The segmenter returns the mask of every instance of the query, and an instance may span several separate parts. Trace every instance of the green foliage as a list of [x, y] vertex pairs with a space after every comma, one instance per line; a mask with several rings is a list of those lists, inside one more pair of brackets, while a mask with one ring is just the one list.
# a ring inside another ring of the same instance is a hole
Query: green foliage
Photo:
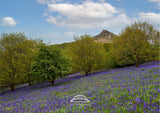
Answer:
[[64, 49], [68, 48], [66, 47], [68, 46], [72, 43], [67, 42], [69, 43], [56, 44], [50, 46], [54, 46]]
[[54, 80], [57, 78], [65, 76], [70, 70], [70, 66], [69, 61], [67, 58], [65, 58], [62, 52], [59, 47], [54, 47], [50, 46], [42, 45], [40, 48], [39, 52], [36, 55], [33, 62], [32, 63], [31, 69], [35, 79], [40, 82], [47, 80], [50, 80], [52, 84], [54, 84]]
[[111, 49], [111, 44], [109, 43], [104, 43], [104, 45], [103, 45], [107, 53], [108, 51], [109, 53], [110, 47]]
[[21, 63], [23, 62], [24, 54], [22, 54], [23, 49], [20, 47], [22, 47], [21, 45], [26, 41], [26, 37], [21, 33], [12, 33], [8, 34], [2, 34], [0, 41], [0, 79], [1, 87], [5, 87], [7, 86], [11, 87], [12, 92], [13, 91], [16, 84], [18, 84], [22, 83], [26, 76], [24, 73], [24, 70], [26, 69], [22, 68], [25, 64]]
[[12, 91], [13, 91], [16, 84], [17, 85], [22, 84], [28, 82], [30, 86], [31, 85], [32, 79], [31, 75], [30, 70], [31, 63], [33, 59], [33, 57], [36, 51], [38, 51], [38, 44], [42, 43], [42, 41], [40, 40], [28, 40], [23, 33], [12, 33], [8, 34], [2, 34], [0, 41], [0, 84], [1, 82], [0, 86], [1, 88], [10, 86]]
[[[103, 43], [105, 44], [95, 42], [94, 38], [87, 35], [82, 36], [79, 38], [75, 38], [75, 42], [69, 43], [57, 44], [49, 46], [44, 45], [41, 40], [37, 40], [27, 39], [23, 33], [18, 33], [2, 34], [0, 40], [0, 87], [10, 87], [13, 92], [14, 86], [25, 83], [32, 85], [33, 81], [38, 81], [40, 82], [45, 80], [49, 80], [54, 84], [54, 80], [65, 75], [69, 73], [79, 72], [79, 71], [83, 72], [87, 75], [94, 71], [106, 68], [119, 67], [131, 65], [135, 64], [138, 67], [142, 63], [150, 61], [160, 60], [160, 31], [155, 30], [153, 26], [144, 22], [145, 23], [138, 22], [126, 27], [120, 34], [119, 36], [115, 35], [111, 38], [114, 39], [112, 43]], [[71, 71], [71, 64], [72, 66], [72, 72]]]
[[156, 59], [158, 55], [158, 50], [157, 45], [159, 45], [159, 41], [160, 37], [159, 32], [154, 29], [152, 25], [145, 23], [147, 22], [142, 23], [138, 22], [137, 24], [136, 22], [130, 26], [128, 26], [121, 32], [119, 36], [116, 36], [113, 42], [110, 53], [111, 53], [112, 59], [114, 59], [114, 61], [113, 61], [115, 66], [123, 66], [135, 64], [137, 68], [141, 63], [143, 63], [147, 61], [152, 61]]
[[42, 40], [26, 40], [21, 47], [21, 48], [23, 51], [22, 50], [24, 57], [23, 58], [23, 62], [21, 63], [25, 64], [23, 68], [26, 69], [24, 71], [26, 75], [27, 75], [26, 80], [30, 86], [31, 85], [32, 85], [34, 80], [33, 79], [32, 75], [31, 74], [31, 64], [33, 60], [34, 56], [35, 56], [39, 49], [39, 47], [38, 46], [42, 44]]
[[96, 43], [94, 40], [94, 39], [87, 35], [85, 35], [78, 38], [74, 40], [77, 40], [68, 47], [68, 52], [71, 58], [72, 58], [73, 63], [72, 67], [73, 65], [73, 70], [78, 71], [84, 71], [86, 75], [87, 75], [93, 71], [104, 68], [104, 63], [105, 65], [104, 61], [105, 63], [106, 54], [105, 50], [102, 44], [100, 43]]

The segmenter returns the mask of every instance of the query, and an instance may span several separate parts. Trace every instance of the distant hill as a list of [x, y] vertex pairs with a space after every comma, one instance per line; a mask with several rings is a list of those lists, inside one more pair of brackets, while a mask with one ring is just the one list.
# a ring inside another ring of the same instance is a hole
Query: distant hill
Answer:
[[109, 43], [113, 40], [111, 39], [116, 35], [106, 30], [103, 30], [101, 33], [95, 36], [94, 37], [96, 42]]
[[[95, 42], [107, 43], [111, 43], [112, 40], [115, 35], [115, 34], [112, 33], [106, 30], [103, 30], [101, 33], [95, 36], [92, 37], [95, 39]], [[62, 48], [64, 48], [74, 42], [67, 42], [69, 43], [55, 44], [51, 46], [56, 46]]]

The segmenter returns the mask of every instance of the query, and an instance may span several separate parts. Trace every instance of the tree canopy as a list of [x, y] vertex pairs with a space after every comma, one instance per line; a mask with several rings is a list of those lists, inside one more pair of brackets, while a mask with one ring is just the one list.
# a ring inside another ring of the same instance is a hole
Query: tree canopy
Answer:
[[129, 26], [128, 26], [123, 30], [122, 31], [119, 36], [116, 36], [114, 40], [112, 45], [113, 45], [111, 49], [112, 56], [115, 60], [118, 65], [126, 65], [127, 63], [130, 64], [135, 64], [137, 68], [141, 63], [142, 63], [146, 61], [150, 60], [151, 56], [152, 54], [153, 56], [154, 51], [151, 50], [152, 47], [156, 44], [156, 45], [159, 44], [160, 34], [159, 36], [159, 31], [155, 30], [153, 26], [145, 22], [141, 23], [142, 22], [135, 22], [135, 23]]
[[73, 69], [77, 70], [78, 71], [84, 71], [86, 75], [90, 74], [93, 71], [103, 68], [103, 67], [105, 60], [105, 50], [103, 46], [104, 45], [100, 43], [96, 43], [93, 38], [92, 39], [89, 35], [86, 35], [82, 36], [80, 38], [76, 38], [74, 43], [72, 43], [68, 49], [73, 62]]
[[40, 48], [39, 52], [36, 55], [33, 62], [32, 63], [32, 67], [31, 65], [32, 72], [37, 81], [41, 82], [46, 80], [50, 80], [52, 85], [53, 83], [54, 85], [54, 80], [57, 78], [65, 76], [70, 70], [70, 66], [69, 61], [67, 58], [65, 58], [60, 48], [56, 47], [48, 46], [44, 45], [43, 44]]
[[43, 42], [40, 40], [32, 40], [27, 39], [25, 35], [22, 33], [12, 33], [8, 34], [2, 34], [0, 41], [0, 84], [1, 87], [5, 87], [9, 86], [13, 92], [15, 85], [17, 85], [22, 84], [28, 82], [30, 86], [31, 85], [31, 81], [30, 66], [35, 52], [38, 51], [38, 44]]
[[24, 71], [26, 69], [22, 68], [25, 65], [21, 62], [23, 62], [24, 55], [22, 54], [22, 50], [23, 51], [21, 47], [26, 40], [26, 37], [21, 33], [12, 33], [10, 34], [2, 34], [2, 38], [0, 40], [0, 78], [1, 86], [10, 86], [12, 91], [14, 90], [14, 87], [15, 85], [20, 83], [24, 80], [25, 76]]

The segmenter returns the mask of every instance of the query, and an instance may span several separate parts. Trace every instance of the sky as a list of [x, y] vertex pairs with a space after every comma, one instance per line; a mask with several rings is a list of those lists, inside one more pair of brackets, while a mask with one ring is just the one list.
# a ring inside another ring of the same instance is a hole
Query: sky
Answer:
[[28, 38], [37, 39], [42, 39], [45, 43], [56, 44], [75, 41], [73, 37], [77, 37], [82, 35], [87, 34], [94, 36], [98, 34], [103, 30], [107, 30], [115, 34], [119, 34], [127, 25], [131, 25], [136, 21], [141, 21], [141, 22], [145, 21], [154, 26], [158, 30], [160, 30], [160, 0], [0, 0], [0, 34], [4, 33], [8, 33], [23, 32]]

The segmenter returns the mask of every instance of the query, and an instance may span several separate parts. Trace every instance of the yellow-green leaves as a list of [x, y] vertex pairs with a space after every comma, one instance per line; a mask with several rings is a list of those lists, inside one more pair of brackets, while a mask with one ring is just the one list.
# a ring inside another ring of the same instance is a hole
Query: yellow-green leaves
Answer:
[[[142, 63], [149, 60], [150, 58], [154, 56], [155, 59], [156, 55], [156, 52], [155, 52], [158, 49], [156, 49], [157, 41], [158, 43], [160, 39], [159, 32], [159, 31], [154, 30], [153, 26], [144, 22], [145, 23], [138, 22], [136, 22], [130, 26], [128, 26], [121, 32], [119, 36], [117, 36], [113, 42], [113, 44], [111, 50], [112, 56], [115, 61], [117, 64], [118, 65], [122, 65], [120, 66], [134, 64], [138, 67], [141, 63]], [[156, 50], [155, 51], [150, 51], [152, 50], [153, 47]]]
[[0, 39], [0, 84], [1, 82], [0, 87], [4, 87], [7, 86], [11, 87], [11, 90], [14, 90], [14, 86], [20, 84], [26, 83], [27, 82], [31, 82], [30, 67], [33, 57], [35, 52], [38, 51], [38, 44], [42, 42], [39, 40], [32, 40], [27, 39], [23, 33], [11, 33], [9, 34], [2, 34], [1, 38]]
[[85, 36], [81, 36], [80, 38], [76, 38], [76, 41], [72, 43], [70, 47], [68, 47], [68, 51], [70, 56], [71, 56], [73, 63], [73, 69], [77, 71], [84, 71], [86, 75], [90, 74], [93, 71], [100, 69], [102, 69], [105, 64], [104, 61], [105, 63], [106, 54], [105, 50], [102, 44], [100, 43], [96, 43], [94, 40], [94, 39], [87, 35], [83, 35]]

